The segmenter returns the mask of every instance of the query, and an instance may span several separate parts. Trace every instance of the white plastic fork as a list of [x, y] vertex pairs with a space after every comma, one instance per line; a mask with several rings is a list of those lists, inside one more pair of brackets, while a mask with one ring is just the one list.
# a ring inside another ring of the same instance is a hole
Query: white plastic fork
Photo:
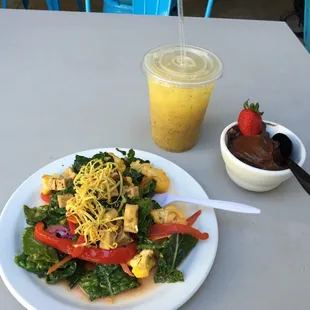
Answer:
[[172, 202], [184, 202], [201, 205], [206, 207], [234, 212], [242, 213], [255, 214], [260, 214], [261, 210], [257, 208], [243, 204], [239, 203], [224, 201], [215, 200], [209, 199], [199, 199], [177, 196], [165, 193], [166, 194], [157, 194], [152, 198], [156, 201], [162, 206], [164, 206]]

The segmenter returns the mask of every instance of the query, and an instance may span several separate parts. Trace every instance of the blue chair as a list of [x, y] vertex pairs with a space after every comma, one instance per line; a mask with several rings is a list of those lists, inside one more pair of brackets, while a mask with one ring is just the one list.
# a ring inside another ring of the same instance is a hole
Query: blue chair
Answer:
[[171, 0], [133, 0], [133, 14], [152, 15], [159, 15], [168, 16], [170, 15], [171, 5]]
[[207, 6], [205, 14], [205, 17], [208, 18], [211, 16], [212, 9], [214, 0], [208, 0]]
[[128, 6], [132, 6], [132, 0], [118, 0], [119, 4], [128, 5]]
[[309, 52], [310, 54], [310, 2], [309, 0], [305, 0], [304, 20], [304, 39], [305, 45], [307, 49]]
[[[91, 4], [90, 0], [85, 0], [85, 11], [87, 12], [91, 12]], [[81, 12], [79, 2], [78, 4], [79, 9]], [[78, 2], [81, 0], [75, 0]], [[83, 8], [83, 5], [82, 6]]]
[[[166, 15], [166, 16], [170, 15], [175, 15], [176, 0], [118, 0], [104, 0], [103, 13], [132, 14], [132, 13], [136, 14], [159, 15]], [[84, 0], [89, 2], [92, 0]]]
[[[103, 11], [104, 13], [108, 13], [125, 14], [132, 14], [133, 10], [132, 9], [132, 5], [122, 4], [117, 0], [104, 0], [104, 4]], [[89, 1], [90, 3], [90, 0], [86, 0], [84, 1]]]

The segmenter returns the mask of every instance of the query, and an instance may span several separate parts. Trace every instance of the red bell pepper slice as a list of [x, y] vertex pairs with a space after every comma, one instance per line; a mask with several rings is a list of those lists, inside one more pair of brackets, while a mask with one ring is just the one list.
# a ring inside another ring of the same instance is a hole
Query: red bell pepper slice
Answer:
[[68, 220], [68, 222], [69, 230], [72, 236], [76, 235], [75, 234], [76, 224]]
[[[75, 246], [73, 251], [72, 253], [72, 257], [74, 258], [79, 257], [83, 253], [85, 246]], [[79, 245], [85, 243], [85, 239], [83, 235], [80, 235], [76, 243], [76, 245]]]
[[94, 247], [84, 247], [84, 250], [82, 254], [78, 258], [82, 259], [83, 260], [92, 262], [96, 263], [109, 264], [119, 264], [126, 263], [133, 258], [136, 254], [137, 249], [137, 245], [136, 242], [132, 242], [125, 247], [115, 248], [117, 249], [105, 250], [100, 248]]
[[71, 240], [59, 238], [50, 234], [44, 230], [44, 223], [42, 222], [38, 222], [35, 227], [34, 236], [36, 240], [47, 245], [52, 247], [66, 254], [71, 255], [73, 250], [73, 243]]
[[153, 225], [152, 225], [149, 231], [149, 237], [161, 235], [173, 234], [174, 233], [187, 234], [191, 235], [196, 238], [202, 240], [206, 240], [210, 237], [208, 233], [202, 233], [198, 230], [194, 228], [187, 225], [179, 224], [155, 224]]
[[71, 222], [77, 224], [78, 223], [75, 216], [74, 215], [70, 215], [72, 216], [67, 217], [68, 222]]
[[47, 194], [43, 194], [41, 191], [41, 195], [40, 195], [42, 200], [48, 204], [49, 204], [51, 200], [51, 196]]
[[[192, 226], [195, 222], [202, 212], [203, 211], [199, 210], [190, 217], [187, 220], [187, 224], [188, 226]], [[151, 241], [155, 241], [163, 239], [168, 238], [172, 235], [169, 234], [165, 235], [166, 234], [161, 235], [151, 236], [149, 237]]]
[[[82, 254], [78, 256], [79, 259], [95, 263], [110, 264], [119, 264], [126, 263], [131, 260], [136, 254], [137, 243], [133, 242], [126, 246], [110, 250], [105, 250], [100, 248], [94, 247], [84, 247], [84, 250]], [[50, 234], [44, 230], [44, 222], [37, 222], [35, 229], [34, 236], [36, 240], [42, 243], [52, 247], [68, 255], [72, 255], [74, 248], [75, 250], [74, 244], [71, 240], [59, 238]]]
[[[84, 246], [80, 246], [76, 247], [75, 245], [73, 252], [72, 253], [72, 257], [75, 258], [79, 256], [83, 253], [84, 249]], [[71, 234], [74, 235], [75, 235], [75, 230], [77, 225], [74, 223], [70, 221], [68, 221], [69, 229]], [[76, 243], [76, 245], [82, 244], [85, 243], [85, 239], [83, 235], [80, 235]]]
[[201, 215], [202, 211], [200, 209], [199, 211], [195, 212], [192, 216], [187, 219], [187, 225], [190, 226], [191, 226], [196, 222], [197, 218]]

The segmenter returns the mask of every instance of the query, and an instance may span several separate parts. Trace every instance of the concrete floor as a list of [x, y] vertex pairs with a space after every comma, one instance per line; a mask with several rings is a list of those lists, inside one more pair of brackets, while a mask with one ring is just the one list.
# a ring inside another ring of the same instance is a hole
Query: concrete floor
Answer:
[[[278, 20], [282, 14], [293, 9], [292, 0], [214, 0], [214, 4], [212, 12], [212, 17], [247, 19], [274, 20]], [[204, 16], [207, 0], [184, 0], [184, 11], [186, 16]], [[60, 0], [62, 10], [66, 10], [73, 11], [77, 10], [77, 6], [75, 0]], [[30, 0], [30, 9], [46, 9], [45, 0]], [[98, 12], [102, 11], [102, 4], [103, 0], [92, 0], [92, 11]], [[8, 6], [11, 8], [22, 8], [21, 0], [8, 0]]]

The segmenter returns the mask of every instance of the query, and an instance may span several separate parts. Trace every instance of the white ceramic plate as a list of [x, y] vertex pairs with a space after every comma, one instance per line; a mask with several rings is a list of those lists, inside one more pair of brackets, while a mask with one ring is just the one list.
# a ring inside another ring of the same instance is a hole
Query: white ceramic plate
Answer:
[[[62, 284], [49, 285], [34, 275], [15, 265], [14, 260], [15, 255], [20, 254], [22, 249], [21, 240], [23, 231], [26, 226], [23, 210], [23, 204], [33, 207], [42, 204], [40, 197], [41, 179], [43, 174], [62, 173], [67, 166], [72, 166], [76, 153], [57, 160], [49, 164], [36, 172], [25, 181], [20, 186], [11, 197], [3, 210], [0, 220], [0, 234], [2, 238], [0, 245], [0, 274], [6, 286], [17, 300], [25, 307], [32, 310], [53, 309], [57, 310], [88, 309], [110, 309], [127, 310], [131, 309], [140, 310], [170, 310], [178, 308], [192, 297], [205, 280], [212, 266], [216, 255], [218, 242], [218, 229], [216, 217], [213, 209], [205, 209], [195, 224], [195, 227], [202, 231], [209, 233], [210, 237], [207, 241], [199, 241], [197, 245], [179, 268], [184, 272], [185, 281], [181, 283], [169, 284], [155, 284], [149, 289], [130, 297], [123, 298], [113, 304], [100, 300], [91, 302], [81, 295], [71, 291]], [[206, 194], [199, 184], [185, 171], [173, 163], [163, 158], [153, 154], [141, 151], [136, 151], [137, 157], [150, 160], [155, 166], [164, 169], [171, 181], [170, 193], [199, 198], [207, 198]], [[116, 152], [114, 148], [84, 151], [77, 154], [89, 157], [100, 151]], [[192, 215], [200, 206], [185, 206], [187, 215]]]

